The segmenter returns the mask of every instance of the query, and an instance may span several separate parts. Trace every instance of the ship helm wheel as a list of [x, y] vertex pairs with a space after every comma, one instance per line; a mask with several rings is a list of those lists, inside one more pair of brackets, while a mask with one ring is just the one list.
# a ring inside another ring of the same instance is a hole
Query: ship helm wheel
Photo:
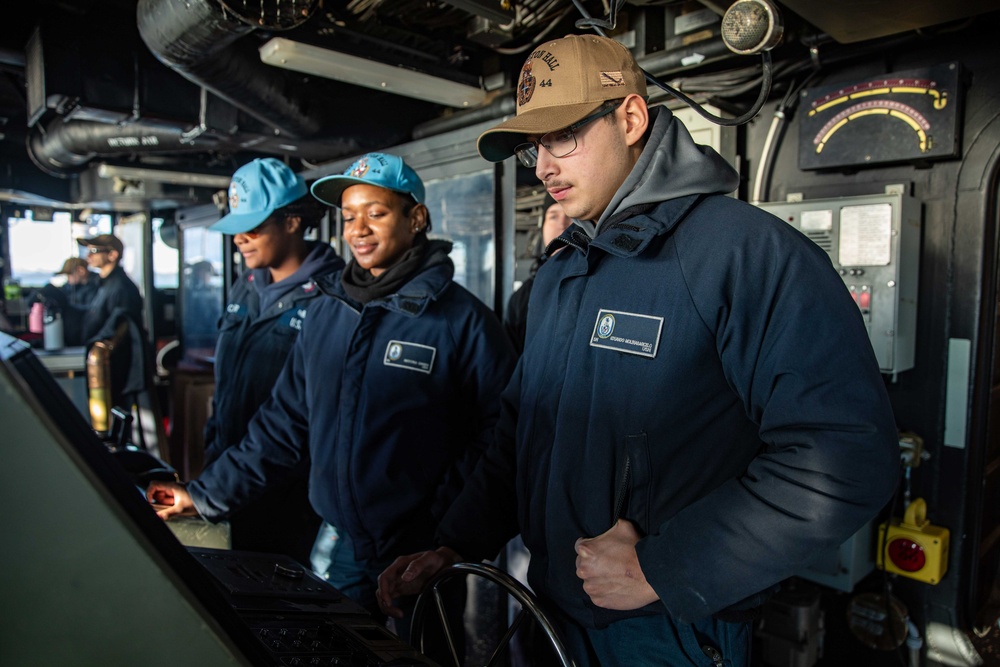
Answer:
[[548, 641], [561, 667], [577, 667], [569, 655], [556, 630], [534, 596], [525, 586], [505, 572], [494, 566], [474, 563], [458, 563], [442, 570], [431, 579], [415, 603], [411, 628], [411, 634], [420, 650], [424, 651], [425, 625], [432, 606], [437, 610], [438, 620], [443, 628], [448, 647], [455, 667], [463, 667], [463, 661], [459, 660], [455, 647], [453, 631], [448, 622], [441, 592], [442, 586], [452, 580], [469, 575], [485, 579], [497, 585], [509, 596], [517, 600], [521, 607], [494, 649], [485, 667], [506, 664], [501, 662], [516, 632], [526, 618], [536, 623]]

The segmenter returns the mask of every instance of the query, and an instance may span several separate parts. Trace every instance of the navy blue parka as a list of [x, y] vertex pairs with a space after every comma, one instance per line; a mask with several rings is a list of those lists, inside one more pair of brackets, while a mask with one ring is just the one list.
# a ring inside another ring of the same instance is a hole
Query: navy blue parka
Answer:
[[[314, 279], [340, 271], [346, 264], [332, 247], [324, 243], [312, 243], [300, 269], [277, 284], [270, 282], [269, 269], [249, 269], [234, 282], [220, 322], [214, 362], [215, 390], [212, 401], [212, 414], [205, 426], [206, 456], [208, 463], [216, 458], [228, 447], [237, 445], [246, 433], [248, 424], [256, 411], [269, 397], [311, 306], [321, 294]], [[265, 309], [261, 309], [263, 293], [266, 298]]]
[[268, 402], [257, 412], [241, 445], [229, 449], [188, 487], [197, 511], [208, 519], [221, 519], [306, 460], [311, 460], [309, 489], [312, 505], [324, 520], [351, 536], [357, 560], [384, 558], [430, 547], [435, 527], [489, 441], [499, 413], [499, 396], [513, 371], [514, 353], [496, 316], [472, 294], [451, 280], [455, 268], [448, 257], [424, 268], [393, 295], [361, 305], [346, 295], [338, 273], [319, 282], [323, 297], [314, 304]]
[[[205, 427], [206, 465], [218, 458], [227, 448], [237, 446], [247, 432], [247, 427], [257, 410], [269, 397], [311, 306], [322, 296], [315, 280], [344, 268], [344, 261], [328, 243], [308, 244], [308, 252], [301, 265], [293, 274], [278, 282], [272, 282], [269, 268], [246, 270], [234, 283], [220, 323], [214, 362], [215, 386], [212, 402], [212, 413]], [[233, 548], [286, 554], [307, 563], [319, 521], [308, 500], [308, 473], [304, 464], [299, 471], [272, 485], [251, 503], [230, 516]]]
[[[596, 228], [578, 221], [549, 247], [566, 247], [540, 267], [531, 293], [526, 348], [504, 397], [496, 447], [490, 449], [440, 527], [438, 540], [469, 559], [488, 558], [519, 530], [530, 553], [529, 581], [535, 591], [585, 627], [599, 627], [628, 616], [663, 613], [690, 622], [752, 603], [758, 593], [789, 577], [826, 549], [834, 549], [880, 511], [897, 482], [898, 438], [887, 394], [860, 314], [825, 252], [789, 225], [766, 212], [721, 194], [736, 187], [736, 175], [715, 152], [696, 145], [667, 109], [653, 110], [654, 121], [645, 150]], [[642, 571], [661, 600], [638, 610], [620, 612], [595, 607], [575, 573], [575, 540], [604, 534], [619, 517], [632, 521], [642, 536], [636, 547]]]
[[132, 281], [122, 267], [118, 264], [107, 276], [100, 279], [100, 285], [92, 302], [84, 315], [83, 326], [83, 339], [85, 343], [94, 342], [98, 333], [105, 327], [114, 311], [121, 309], [139, 328], [143, 327], [143, 299], [137, 286]]

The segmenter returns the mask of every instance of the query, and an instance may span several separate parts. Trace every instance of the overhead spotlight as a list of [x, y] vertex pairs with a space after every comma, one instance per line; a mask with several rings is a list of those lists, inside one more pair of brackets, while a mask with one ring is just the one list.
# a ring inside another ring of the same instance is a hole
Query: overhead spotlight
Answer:
[[726, 11], [721, 24], [721, 36], [726, 46], [735, 53], [743, 55], [751, 55], [772, 49], [779, 43], [783, 34], [783, 22], [776, 6], [769, 0], [738, 0]]

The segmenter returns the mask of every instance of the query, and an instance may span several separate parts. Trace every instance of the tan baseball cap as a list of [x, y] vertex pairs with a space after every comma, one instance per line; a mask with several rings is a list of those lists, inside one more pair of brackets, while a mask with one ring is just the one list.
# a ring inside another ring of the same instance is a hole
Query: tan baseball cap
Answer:
[[596, 111], [605, 101], [623, 98], [631, 94], [647, 97], [645, 76], [628, 49], [614, 39], [593, 35], [570, 35], [538, 45], [522, 67], [518, 82], [516, 116], [485, 132], [478, 139], [477, 148], [483, 158], [492, 162], [499, 162], [511, 156], [516, 146], [523, 143], [527, 135], [540, 135], [567, 127]]
[[72, 274], [76, 269], [81, 268], [88, 269], [89, 265], [85, 259], [77, 257], [73, 257], [66, 259], [60, 270], [53, 275]]

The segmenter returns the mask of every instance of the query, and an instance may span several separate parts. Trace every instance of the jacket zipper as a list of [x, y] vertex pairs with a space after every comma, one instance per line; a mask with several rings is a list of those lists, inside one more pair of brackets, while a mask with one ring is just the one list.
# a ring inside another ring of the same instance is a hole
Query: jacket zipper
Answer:
[[621, 485], [615, 500], [614, 517], [615, 522], [620, 519], [624, 508], [624, 504], [627, 496], [631, 470], [630, 457], [626, 454], [621, 481]]
[[723, 663], [723, 657], [719, 650], [712, 646], [706, 644], [701, 647], [705, 655], [711, 659], [716, 667], [722, 667]]

